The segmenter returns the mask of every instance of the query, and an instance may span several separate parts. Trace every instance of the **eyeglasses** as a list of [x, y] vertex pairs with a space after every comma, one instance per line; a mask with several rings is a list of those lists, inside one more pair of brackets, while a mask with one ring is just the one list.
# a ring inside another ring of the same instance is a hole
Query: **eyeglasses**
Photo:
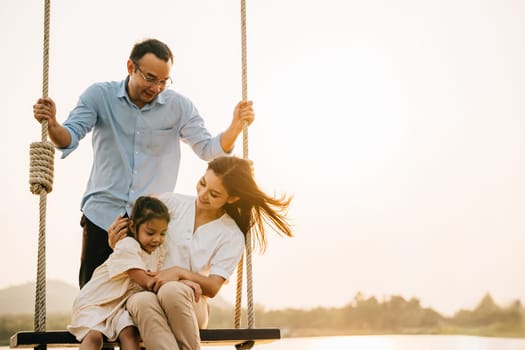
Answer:
[[134, 64], [136, 68], [140, 73], [141, 76], [146, 83], [150, 85], [154, 85], [158, 86], [162, 89], [168, 88], [173, 82], [170, 76], [168, 79], [161, 80], [156, 78], [151, 77], [147, 77], [143, 71], [142, 71], [137, 62], [133, 61]]

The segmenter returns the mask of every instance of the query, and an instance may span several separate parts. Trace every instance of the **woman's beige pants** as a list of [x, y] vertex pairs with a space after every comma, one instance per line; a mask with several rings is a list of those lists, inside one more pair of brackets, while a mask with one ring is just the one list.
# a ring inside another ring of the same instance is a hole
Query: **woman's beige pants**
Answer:
[[198, 303], [195, 302], [193, 290], [185, 284], [177, 281], [172, 281], [163, 285], [156, 294], [148, 291], [137, 292], [127, 300], [127, 309], [137, 326], [146, 349], [161, 350], [193, 350], [200, 349], [200, 341], [199, 328], [206, 328], [208, 320], [208, 312], [206, 298], [201, 297]]

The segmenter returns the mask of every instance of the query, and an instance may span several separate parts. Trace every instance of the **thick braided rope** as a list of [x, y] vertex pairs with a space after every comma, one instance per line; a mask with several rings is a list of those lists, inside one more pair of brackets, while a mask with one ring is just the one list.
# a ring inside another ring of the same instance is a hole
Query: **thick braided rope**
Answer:
[[[45, 232], [46, 222], [46, 213], [47, 193], [52, 191], [53, 175], [54, 147], [47, 140], [47, 121], [44, 121], [41, 126], [42, 130], [41, 137], [43, 142], [36, 142], [31, 144], [30, 149], [30, 189], [33, 194], [40, 195], [40, 208], [38, 247], [37, 278], [35, 296], [35, 305], [34, 328], [36, 332], [44, 332], [46, 329], [46, 240]], [[45, 99], [48, 95], [49, 48], [50, 8], [50, 0], [44, 0], [44, 34], [43, 57], [43, 72], [42, 95]]]
[[244, 259], [244, 255], [242, 255], [237, 267], [236, 294], [234, 314], [234, 328], [240, 328], [241, 322], [241, 313], [242, 285], [243, 273]]
[[[248, 317], [248, 328], [255, 328], [253, 297], [252, 270], [252, 244], [251, 231], [248, 231], [246, 237], [245, 246], [246, 256], [247, 295]], [[246, 7], [245, 0], [241, 0], [241, 33], [242, 55], [242, 100], [247, 101], [248, 90], [247, 87], [247, 51], [246, 28]], [[240, 327], [242, 284], [244, 258], [242, 258], [238, 264], [237, 273], [237, 286], [234, 325], [236, 329]], [[243, 123], [243, 158], [248, 160], [248, 127], [247, 123]]]

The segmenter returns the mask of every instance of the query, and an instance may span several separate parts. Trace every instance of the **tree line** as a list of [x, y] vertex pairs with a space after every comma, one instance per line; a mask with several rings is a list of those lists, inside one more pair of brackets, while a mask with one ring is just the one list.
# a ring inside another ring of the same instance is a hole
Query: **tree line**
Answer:
[[[525, 309], [518, 299], [505, 307], [496, 304], [490, 294], [486, 294], [474, 309], [457, 311], [452, 317], [445, 317], [431, 308], [422, 307], [418, 298], [407, 299], [396, 295], [380, 301], [375, 297], [366, 298], [359, 292], [350, 303], [340, 308], [328, 308], [320, 307], [308, 310], [300, 309], [266, 310], [262, 307], [256, 305], [255, 312], [256, 327], [280, 327], [283, 337], [371, 334], [457, 334], [506, 337], [525, 337]], [[0, 345], [8, 344], [10, 336], [19, 331], [33, 329], [33, 315], [5, 315], [0, 317]], [[212, 306], [209, 328], [233, 328], [233, 307]], [[47, 316], [47, 329], [65, 329], [70, 320], [70, 314], [52, 314]], [[246, 323], [245, 316], [247, 312], [243, 312], [243, 328]]]
[[[412, 298], [407, 300], [401, 296], [395, 295], [380, 301], [375, 297], [365, 298], [362, 293], [357, 293], [351, 302], [340, 308], [328, 308], [320, 307], [308, 310], [291, 308], [282, 310], [273, 310], [267, 311], [261, 307], [255, 307], [255, 317], [257, 327], [272, 327], [281, 328], [283, 336], [292, 337], [299, 336], [375, 334], [457, 334], [508, 337], [525, 337], [525, 310], [520, 301], [516, 300], [508, 306], [500, 306], [496, 304], [490, 294], [486, 294], [473, 310], [460, 310], [451, 317], [445, 317], [431, 308], [422, 307], [418, 298]], [[210, 328], [227, 328], [232, 326], [232, 310], [220, 309], [212, 309], [210, 324]]]

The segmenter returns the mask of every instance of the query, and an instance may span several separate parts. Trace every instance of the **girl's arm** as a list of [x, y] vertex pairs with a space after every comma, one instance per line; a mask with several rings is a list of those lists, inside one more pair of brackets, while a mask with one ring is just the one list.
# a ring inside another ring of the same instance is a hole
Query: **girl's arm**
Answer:
[[160, 287], [165, 283], [169, 281], [188, 280], [199, 284], [202, 290], [202, 295], [212, 298], [218, 293], [225, 281], [223, 277], [216, 275], [204, 276], [180, 267], [175, 266], [161, 271], [154, 277], [152, 277], [152, 282], [149, 289], [157, 292]]
[[153, 277], [157, 274], [153, 272], [147, 272], [141, 269], [135, 268], [134, 268], [127, 271], [128, 276], [135, 282], [140, 285], [143, 289], [148, 290], [153, 290], [148, 286], [152, 285], [155, 277]]

